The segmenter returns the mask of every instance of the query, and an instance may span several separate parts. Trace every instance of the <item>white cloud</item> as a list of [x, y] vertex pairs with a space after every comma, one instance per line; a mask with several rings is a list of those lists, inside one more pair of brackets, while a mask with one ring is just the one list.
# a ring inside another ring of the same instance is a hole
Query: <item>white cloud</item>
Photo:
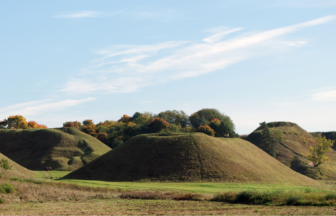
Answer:
[[312, 94], [311, 97], [313, 101], [332, 101], [336, 100], [336, 90], [332, 90], [328, 91], [324, 91]]
[[79, 12], [71, 13], [55, 15], [54, 17], [59, 18], [68, 18], [72, 19], [79, 18], [98, 17], [107, 15], [102, 12], [94, 11], [83, 11]]
[[241, 28], [230, 29], [226, 29], [202, 40], [198, 41], [172, 41], [151, 45], [129, 45], [112, 47], [98, 51], [97, 54], [102, 55], [102, 57], [93, 61], [92, 66], [83, 70], [85, 74], [85, 78], [76, 77], [76, 79], [71, 79], [64, 87], [62, 91], [73, 93], [85, 93], [97, 91], [106, 92], [129, 92], [136, 91], [142, 87], [174, 80], [198, 76], [223, 69], [230, 65], [240, 62], [245, 59], [253, 57], [262, 53], [268, 53], [278, 48], [279, 44], [286, 47], [291, 46], [299, 46], [304, 45], [307, 41], [291, 42], [274, 42], [277, 37], [308, 27], [322, 24], [335, 19], [335, 16], [329, 16], [299, 24], [267, 31], [240, 35], [226, 40], [221, 40], [223, 36], [241, 30]]
[[65, 109], [65, 108], [78, 105], [87, 102], [94, 100], [94, 98], [85, 98], [87, 99], [71, 100], [70, 99], [61, 101], [54, 102], [51, 100], [42, 100], [23, 103], [18, 104], [2, 108], [0, 110], [1, 116], [0, 114], [0, 119], [6, 118], [11, 115], [21, 115], [29, 117], [41, 115], [42, 113], [52, 111]]

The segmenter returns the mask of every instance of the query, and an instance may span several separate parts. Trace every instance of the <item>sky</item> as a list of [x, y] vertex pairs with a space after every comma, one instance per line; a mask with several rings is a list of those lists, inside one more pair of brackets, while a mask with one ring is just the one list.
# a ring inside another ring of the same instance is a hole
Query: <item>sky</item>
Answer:
[[214, 108], [233, 119], [238, 134], [250, 134], [261, 122], [284, 121], [294, 122], [309, 132], [336, 130], [336, 39], [336, 0], [213, 0], [209, 1], [199, 0], [132, 0], [122, 1], [110, 0], [34, 1], [2, 0], [0, 4], [0, 99], [0, 120], [12, 115], [23, 115], [28, 121], [34, 120], [51, 128], [60, 126], [67, 121], [82, 121], [90, 118], [96, 123], [107, 120], [117, 120], [124, 114], [131, 116], [136, 112], [150, 112], [155, 114], [168, 110], [183, 110], [189, 115], [203, 108]]

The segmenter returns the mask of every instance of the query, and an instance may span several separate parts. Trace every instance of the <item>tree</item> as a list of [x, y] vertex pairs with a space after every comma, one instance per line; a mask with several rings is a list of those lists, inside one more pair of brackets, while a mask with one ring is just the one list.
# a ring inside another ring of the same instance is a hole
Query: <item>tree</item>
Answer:
[[262, 139], [261, 141], [261, 145], [260, 147], [266, 152], [270, 155], [276, 158], [276, 145], [278, 141], [275, 139], [267, 125], [266, 122], [261, 122], [263, 123], [260, 123], [262, 131], [261, 135]]
[[316, 167], [325, 162], [329, 159], [328, 158], [326, 155], [326, 153], [331, 152], [331, 146], [333, 146], [333, 140], [330, 140], [320, 134], [318, 134], [315, 138], [317, 143], [315, 147], [310, 146], [310, 150], [311, 154], [307, 155], [307, 158], [314, 163], [314, 167]]
[[86, 126], [94, 124], [93, 121], [94, 120], [90, 120], [88, 119], [83, 121], [83, 125]]
[[187, 114], [183, 111], [171, 110], [173, 111], [168, 110], [164, 112], [160, 112], [157, 116], [164, 119], [170, 124], [180, 125], [183, 128], [187, 127], [189, 124], [189, 118]]
[[203, 125], [205, 126], [200, 126], [197, 128], [197, 132], [201, 132], [211, 136], [215, 136], [215, 134], [214, 130], [207, 125]]
[[229, 116], [226, 116], [226, 115], [219, 112], [218, 110], [214, 109], [202, 109], [197, 112], [192, 114], [189, 118], [190, 122], [194, 128], [197, 128], [202, 125], [209, 125], [211, 120], [215, 119], [221, 120], [219, 121], [224, 124], [222, 126], [224, 130], [224, 126], [226, 129], [226, 130], [234, 132], [235, 131], [235, 127], [232, 121]]
[[99, 132], [97, 136], [97, 139], [104, 143], [105, 143], [108, 138], [108, 135], [104, 132]]
[[72, 122], [67, 122], [63, 123], [63, 127], [71, 127], [75, 128], [80, 129], [82, 128], [82, 124], [80, 122], [76, 121]]
[[153, 133], [156, 133], [162, 130], [163, 129], [169, 129], [170, 127], [169, 123], [165, 120], [161, 118], [154, 118], [153, 121], [150, 122], [149, 125], [151, 129], [152, 134]]
[[10, 166], [8, 160], [4, 159], [1, 159], [0, 162], [0, 169], [3, 170], [5, 178], [6, 178], [7, 174], [7, 171], [10, 170], [11, 170], [12, 166]]
[[16, 115], [14, 116], [9, 116], [9, 118], [7, 120], [7, 124], [8, 124], [7, 128], [10, 129], [26, 129], [28, 128], [28, 124], [25, 118], [21, 115]]
[[2, 120], [4, 121], [0, 121], [0, 129], [6, 129], [8, 124], [8, 123], [7, 119]]
[[127, 123], [131, 121], [131, 117], [129, 117], [129, 116], [125, 114], [121, 117], [122, 118], [117, 121], [120, 122]]
[[28, 124], [28, 128], [45, 128], [43, 129], [49, 128], [47, 126], [42, 124], [38, 124], [34, 121], [29, 121]]

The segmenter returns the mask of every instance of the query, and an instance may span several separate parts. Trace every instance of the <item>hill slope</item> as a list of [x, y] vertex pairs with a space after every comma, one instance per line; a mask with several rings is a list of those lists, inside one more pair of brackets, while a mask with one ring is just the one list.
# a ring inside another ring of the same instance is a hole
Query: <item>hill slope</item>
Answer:
[[[83, 162], [89, 162], [97, 158], [103, 154], [111, 150], [110, 148], [93, 137], [84, 133], [77, 129], [69, 128], [67, 134], [61, 129], [37, 129], [15, 130], [0, 130], [0, 148], [2, 153], [19, 164], [31, 170], [43, 170], [46, 166], [50, 166], [54, 170], [67, 170], [71, 171], [83, 166]], [[90, 150], [87, 145], [91, 147], [93, 151]]]
[[27, 169], [16, 163], [4, 155], [0, 153], [0, 160], [3, 159], [7, 160], [8, 161], [10, 166], [13, 166], [10, 168], [12, 169], [8, 171], [8, 176], [23, 177], [35, 177], [38, 175], [33, 172]]
[[[310, 134], [294, 123], [286, 122], [272, 122], [267, 124], [271, 131], [274, 136], [279, 142], [276, 147], [277, 153], [276, 159], [296, 171], [311, 177], [319, 179], [336, 179], [336, 153], [333, 149], [332, 152], [328, 154], [329, 161], [324, 164], [320, 165], [317, 169], [309, 166], [309, 161], [305, 156], [310, 153], [309, 146], [315, 146], [316, 144], [315, 138]], [[254, 131], [246, 137], [246, 140], [256, 145], [256, 146], [260, 146], [261, 142], [261, 131], [260, 127]]]
[[104, 180], [113, 181], [183, 181], [206, 182], [210, 181], [219, 182], [245, 182], [276, 183], [304, 185], [318, 185], [319, 183], [314, 180], [293, 171], [252, 144], [239, 138], [232, 139], [218, 138], [211, 137], [201, 133], [195, 133], [191, 134], [186, 134], [170, 136], [157, 136], [156, 134], [140, 135], [134, 137], [120, 146], [111, 151], [85, 166], [75, 171], [64, 177], [66, 179]]

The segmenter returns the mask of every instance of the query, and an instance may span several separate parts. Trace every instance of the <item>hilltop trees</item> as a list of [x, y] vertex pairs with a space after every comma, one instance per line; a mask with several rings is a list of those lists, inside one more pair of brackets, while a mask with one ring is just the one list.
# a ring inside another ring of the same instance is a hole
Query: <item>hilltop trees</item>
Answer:
[[215, 136], [215, 131], [207, 125], [201, 126], [203, 125], [199, 126], [197, 129], [197, 132], [201, 132], [211, 136]]
[[72, 121], [63, 123], [63, 127], [71, 127], [75, 128], [80, 129], [82, 128], [82, 124], [79, 122], [77, 121], [71, 122]]
[[261, 145], [260, 147], [266, 152], [270, 155], [276, 158], [276, 145], [278, 141], [275, 139], [267, 125], [266, 122], [262, 122], [260, 124], [262, 131], [262, 135], [261, 133], [262, 138]]
[[151, 127], [151, 132], [155, 133], [161, 131], [163, 129], [169, 129], [171, 127], [167, 121], [162, 118], [155, 118], [149, 123], [150, 129]]
[[43, 129], [49, 128], [45, 125], [36, 123], [35, 121], [29, 121], [28, 124], [28, 128], [45, 128]]
[[159, 117], [165, 120], [170, 124], [174, 124], [183, 128], [186, 128], [189, 124], [189, 118], [187, 114], [183, 111], [171, 110], [173, 111], [168, 110], [167, 111], [158, 113], [158, 117]]
[[45, 125], [36, 123], [35, 121], [31, 121], [27, 122], [25, 118], [21, 115], [17, 115], [13, 116], [9, 116], [9, 118], [2, 121], [0, 121], [0, 129], [24, 129], [41, 128], [49, 128]]
[[307, 158], [314, 163], [314, 167], [316, 167], [325, 162], [329, 159], [328, 158], [326, 155], [326, 153], [331, 152], [331, 146], [333, 146], [333, 140], [328, 140], [324, 135], [323, 138], [321, 134], [318, 134], [315, 138], [317, 143], [315, 147], [310, 146], [310, 150], [311, 154], [307, 155]]
[[219, 110], [213, 109], [202, 109], [197, 112], [192, 114], [189, 118], [190, 122], [191, 123], [193, 127], [197, 128], [202, 125], [208, 125], [215, 131], [216, 135], [217, 136], [221, 137], [226, 136], [224, 135], [229, 133], [230, 137], [235, 137], [239, 136], [235, 133], [235, 127], [230, 117], [223, 114], [218, 111]]

